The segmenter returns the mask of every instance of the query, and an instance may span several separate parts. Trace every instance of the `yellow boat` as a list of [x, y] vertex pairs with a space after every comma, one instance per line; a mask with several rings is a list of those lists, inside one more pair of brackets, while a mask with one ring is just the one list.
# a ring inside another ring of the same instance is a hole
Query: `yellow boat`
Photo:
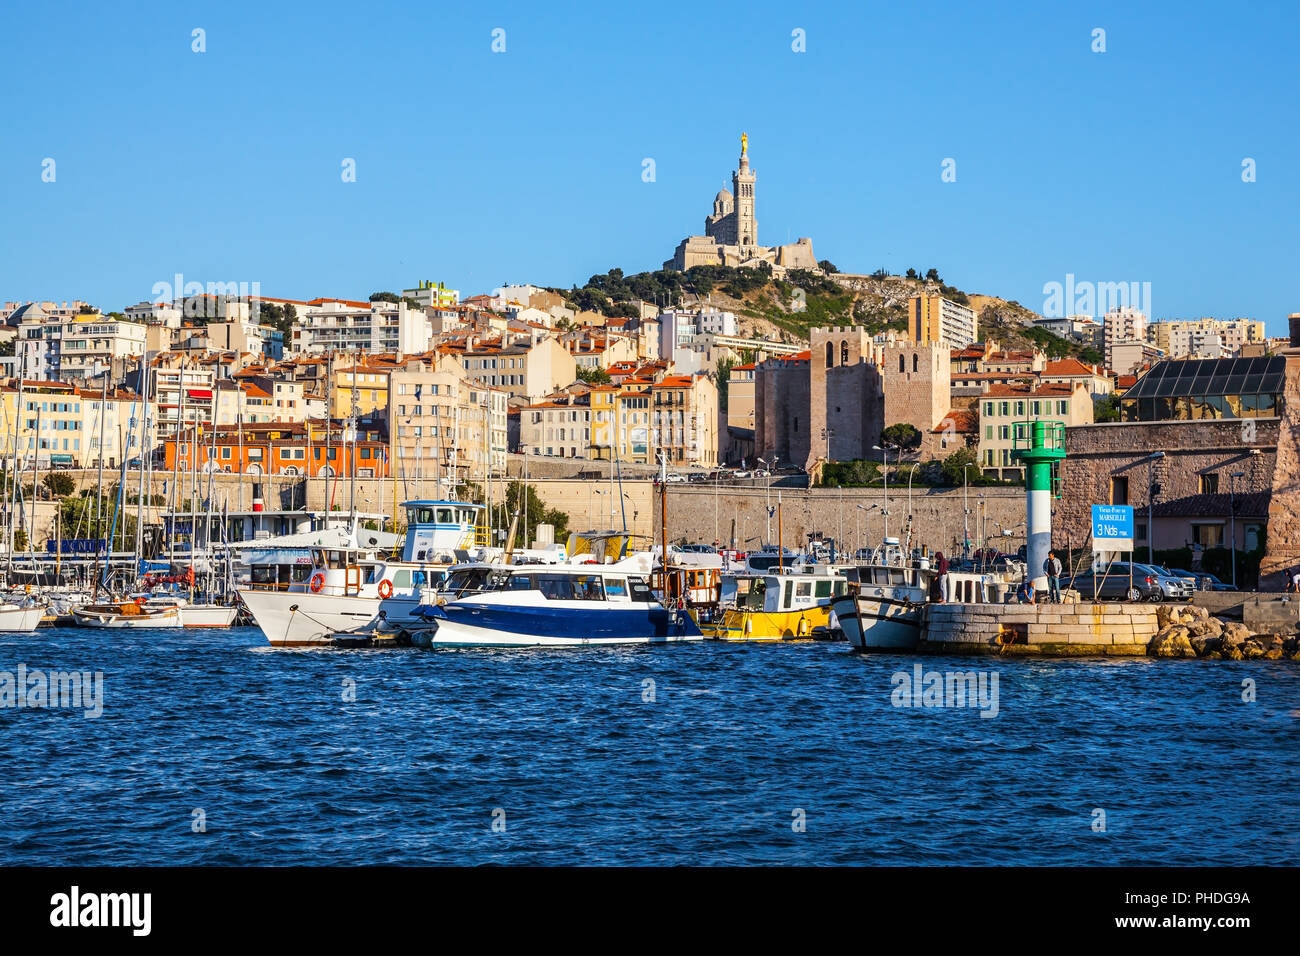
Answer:
[[733, 641], [782, 641], [826, 638], [830, 636], [830, 604], [847, 591], [847, 581], [843, 575], [815, 566], [787, 573], [774, 573], [760, 576], [742, 575], [723, 575], [721, 616], [714, 624], [701, 627], [706, 638]]

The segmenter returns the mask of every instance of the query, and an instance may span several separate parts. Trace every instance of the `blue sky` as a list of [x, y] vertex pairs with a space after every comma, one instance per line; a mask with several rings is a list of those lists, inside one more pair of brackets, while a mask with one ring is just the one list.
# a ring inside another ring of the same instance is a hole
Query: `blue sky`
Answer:
[[[264, 295], [360, 297], [434, 278], [472, 295], [509, 281], [568, 286], [617, 265], [628, 272], [657, 268], [684, 235], [700, 233], [713, 196], [734, 169], [743, 129], [757, 174], [759, 240], [770, 245], [803, 236], [844, 271], [937, 267], [947, 283], [1041, 308], [1047, 281], [1150, 282], [1156, 317], [1253, 316], [1283, 335], [1286, 314], [1300, 309], [1297, 268], [1300, 149], [1293, 62], [1300, 15], [1290, 6], [1169, 3], [787, 4], [450, 5], [316, 2], [309, 4], [8, 4], [0, 17], [0, 214], [0, 300], [85, 298], [110, 310], [150, 297], [153, 284], [183, 272], [187, 280], [260, 282]], [[957, 182], [940, 182], [943, 159], [956, 160]], [[1242, 159], [1256, 160], [1257, 182], [1242, 183]], [[206, 53], [191, 52], [193, 28], [206, 30]], [[343, 159], [356, 159], [356, 183], [341, 182]], [[1106, 53], [1092, 53], [1092, 30], [1106, 30]], [[505, 29], [506, 52], [492, 53], [492, 29]], [[806, 53], [791, 51], [793, 29], [806, 30]], [[40, 181], [44, 158], [55, 159], [55, 183]], [[655, 159], [655, 182], [642, 182], [642, 159]]]

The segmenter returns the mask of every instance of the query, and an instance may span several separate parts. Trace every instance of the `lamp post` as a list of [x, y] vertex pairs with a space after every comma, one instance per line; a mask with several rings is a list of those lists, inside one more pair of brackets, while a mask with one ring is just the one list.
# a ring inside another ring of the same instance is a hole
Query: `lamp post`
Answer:
[[1235, 482], [1237, 478], [1246, 476], [1244, 471], [1230, 473], [1230, 531], [1231, 553], [1232, 584], [1235, 590], [1237, 583], [1237, 573], [1235, 555], [1236, 536], [1235, 531]]
[[856, 505], [856, 512], [861, 513], [856, 516], [858, 524], [857, 531], [857, 536], [860, 551], [863, 545], [861, 527], [861, 514], [866, 514], [872, 509], [876, 507], [874, 503], [870, 506]]
[[908, 481], [907, 506], [907, 516], [906, 533], [905, 550], [910, 551], [912, 528], [913, 524], [912, 501], [912, 484], [916, 469], [915, 461], [910, 467]]
[[973, 463], [963, 463], [962, 469], [963, 485], [963, 510], [964, 514], [963, 527], [963, 558], [969, 558], [970, 544], [969, 517], [970, 513], [968, 499], [968, 489], [967, 468], [974, 467]]
[[888, 473], [887, 450], [891, 448], [901, 451], [897, 445], [887, 443], [884, 447], [877, 445], [872, 448], [882, 452], [884, 483], [882, 495], [883, 503], [882, 511], [883, 519], [883, 538], [888, 539]]
[[1155, 461], [1165, 458], [1165, 451], [1157, 451], [1152, 453], [1145, 459], [1148, 465], [1148, 526], [1147, 530], [1148, 544], [1148, 561], [1154, 564], [1154, 533], [1153, 506], [1156, 489], [1153, 474], [1153, 468]]
[[[770, 483], [765, 483], [765, 509], [767, 513], [765, 544], [770, 543], [771, 539], [771, 524], [772, 510], [770, 506]], [[767, 464], [765, 460], [759, 456], [755, 458], [767, 471]]]

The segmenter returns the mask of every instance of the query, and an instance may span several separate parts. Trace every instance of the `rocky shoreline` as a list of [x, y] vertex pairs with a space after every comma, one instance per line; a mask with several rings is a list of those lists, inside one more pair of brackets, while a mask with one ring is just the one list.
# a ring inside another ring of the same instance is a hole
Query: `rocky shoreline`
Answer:
[[1211, 615], [1206, 608], [1197, 606], [1175, 607], [1161, 605], [1157, 610], [1158, 631], [1147, 645], [1147, 655], [1165, 658], [1196, 658], [1230, 660], [1300, 660], [1300, 637], [1295, 633], [1253, 633], [1240, 621], [1227, 620]]

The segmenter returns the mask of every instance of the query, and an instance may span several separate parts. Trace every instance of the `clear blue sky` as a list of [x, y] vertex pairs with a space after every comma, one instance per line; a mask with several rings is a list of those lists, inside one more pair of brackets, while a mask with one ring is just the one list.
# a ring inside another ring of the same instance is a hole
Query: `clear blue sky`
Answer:
[[[1041, 307], [1046, 281], [1150, 282], [1156, 317], [1254, 316], [1282, 335], [1287, 312], [1300, 311], [1297, 235], [1300, 159], [1294, 60], [1300, 17], [1293, 6], [1174, 3], [828, 5], [696, 3], [592, 5], [582, 12], [537, 4], [277, 3], [8, 4], [0, 17], [0, 214], [0, 299], [87, 299], [109, 310], [150, 297], [153, 284], [181, 271], [189, 281], [259, 281], [264, 295], [360, 297], [434, 278], [471, 295], [510, 281], [567, 286], [618, 265], [628, 272], [657, 268], [684, 235], [700, 233], [714, 194], [735, 166], [744, 129], [758, 178], [759, 241], [770, 244], [810, 235], [817, 254], [847, 271], [937, 267], [947, 283]], [[191, 53], [191, 29], [206, 29], [207, 53]], [[340, 181], [343, 158], [356, 159], [357, 183]], [[957, 182], [940, 182], [941, 161], [956, 159]], [[1242, 183], [1241, 161], [1256, 159], [1258, 182]], [[491, 52], [491, 30], [506, 29], [506, 53]], [[806, 30], [807, 53], [792, 53], [792, 29]], [[1090, 51], [1095, 27], [1106, 29], [1106, 53]], [[56, 182], [40, 181], [44, 158], [56, 160]], [[656, 160], [656, 182], [641, 181], [643, 158]]]

